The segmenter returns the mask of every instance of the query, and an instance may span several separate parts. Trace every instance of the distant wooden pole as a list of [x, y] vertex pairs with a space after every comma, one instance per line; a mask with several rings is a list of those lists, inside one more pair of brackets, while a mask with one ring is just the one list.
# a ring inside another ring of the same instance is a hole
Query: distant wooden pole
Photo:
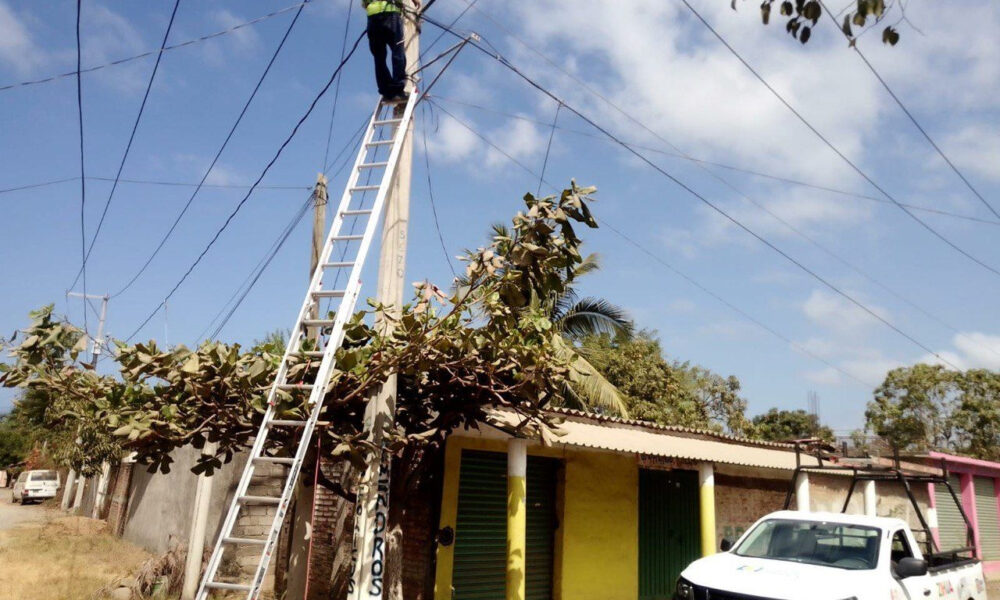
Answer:
[[[318, 173], [313, 195], [314, 208], [311, 250], [311, 255], [309, 275], [310, 280], [319, 266], [322, 251], [325, 244], [326, 230], [326, 209], [328, 202], [327, 177], [322, 173]], [[311, 312], [311, 318], [315, 319], [319, 318], [320, 300], [316, 299]], [[318, 342], [322, 329], [318, 327], [310, 334], [312, 338]]]

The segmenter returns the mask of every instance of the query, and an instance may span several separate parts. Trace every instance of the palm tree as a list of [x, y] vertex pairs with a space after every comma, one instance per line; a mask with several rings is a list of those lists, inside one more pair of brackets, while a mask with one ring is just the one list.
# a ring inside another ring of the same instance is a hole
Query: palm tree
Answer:
[[[571, 384], [565, 391], [567, 399], [579, 408], [605, 412], [625, 417], [628, 413], [625, 402], [619, 391], [583, 356], [576, 342], [586, 336], [603, 334], [632, 336], [633, 324], [626, 311], [604, 299], [593, 297], [580, 298], [569, 282], [564, 293], [553, 301], [550, 311], [550, 319], [562, 335], [556, 339], [558, 349], [571, 364], [570, 378]], [[572, 280], [599, 269], [599, 257], [592, 253], [566, 278]]]

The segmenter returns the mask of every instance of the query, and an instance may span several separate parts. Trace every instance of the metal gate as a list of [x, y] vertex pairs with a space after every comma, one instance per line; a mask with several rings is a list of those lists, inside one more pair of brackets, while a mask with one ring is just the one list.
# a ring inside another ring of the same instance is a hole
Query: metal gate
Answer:
[[[968, 545], [966, 540], [967, 528], [958, 507], [945, 486], [941, 485], [935, 485], [935, 507], [938, 521], [940, 545], [942, 550], [949, 550], [964, 547]], [[948, 480], [961, 501], [960, 481], [957, 476], [953, 476]]]
[[696, 472], [680, 470], [666, 471], [641, 470], [639, 480], [639, 600], [670, 600], [673, 596], [676, 579], [687, 564], [701, 557], [698, 476]]
[[1000, 560], [1000, 520], [998, 520], [998, 501], [993, 479], [984, 477], [974, 477], [974, 484], [977, 515], [977, 526], [982, 553], [981, 560]]
[[[505, 596], [506, 555], [506, 530], [507, 458], [503, 453], [466, 450], [462, 453], [452, 587], [454, 600], [496, 600]], [[552, 596], [556, 517], [556, 485], [559, 462], [552, 459], [530, 456], [527, 461], [526, 600], [550, 600]]]

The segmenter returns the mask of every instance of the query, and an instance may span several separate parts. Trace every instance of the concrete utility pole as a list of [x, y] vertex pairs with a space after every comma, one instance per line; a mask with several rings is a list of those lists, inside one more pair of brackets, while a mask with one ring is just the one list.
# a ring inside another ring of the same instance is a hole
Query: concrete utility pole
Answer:
[[[185, 565], [183, 586], [181, 600], [194, 600], [199, 584], [204, 554], [207, 526], [212, 494], [212, 478], [202, 471], [198, 476], [191, 529]], [[214, 455], [217, 450], [217, 443], [208, 442], [202, 451], [203, 455]]]
[[[376, 393], [370, 396], [364, 419], [364, 426], [376, 448], [370, 457], [359, 487], [355, 523], [350, 600], [381, 600], [384, 594], [389, 525], [389, 493], [391, 456], [381, 450], [385, 428], [390, 427], [394, 419], [397, 385], [397, 377], [392, 374]], [[400, 314], [404, 292], [413, 151], [413, 124], [411, 120], [403, 142], [385, 211], [376, 299], [390, 308], [393, 314]], [[406, 51], [408, 73], [415, 73], [419, 68], [419, 34], [412, 3], [406, 0], [404, 4], [404, 43]], [[407, 83], [407, 92], [417, 94], [415, 81]], [[391, 328], [391, 323], [384, 322], [376, 325], [383, 328]], [[404, 110], [401, 103], [396, 110]]]
[[84, 299], [84, 310], [86, 311], [87, 307], [86, 305], [89, 300], [96, 299], [100, 299], [102, 302], [99, 319], [97, 334], [93, 339], [92, 352], [92, 361], [91, 366], [96, 366], [100, 354], [104, 346], [103, 334], [107, 313], [107, 308], [110, 297], [109, 295], [84, 294], [70, 291], [67, 295], [71, 297], [78, 297]]
[[[309, 277], [311, 279], [319, 265], [320, 256], [325, 243], [326, 223], [326, 209], [328, 202], [327, 179], [323, 173], [319, 172], [313, 194], [314, 210]], [[320, 302], [316, 300], [310, 318], [315, 319], [319, 318]], [[318, 340], [323, 328], [316, 328], [312, 335], [313, 339]]]

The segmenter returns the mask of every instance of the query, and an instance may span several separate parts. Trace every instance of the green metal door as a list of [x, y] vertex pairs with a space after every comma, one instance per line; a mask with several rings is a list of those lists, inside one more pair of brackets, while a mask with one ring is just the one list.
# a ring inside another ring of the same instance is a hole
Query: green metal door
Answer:
[[639, 482], [639, 600], [668, 600], [672, 598], [676, 579], [686, 566], [700, 557], [700, 520], [698, 478], [697, 472], [680, 470], [666, 471], [640, 470]]
[[[463, 450], [460, 472], [459, 494], [452, 588], [454, 600], [499, 600], [505, 596], [507, 459], [504, 453]], [[549, 600], [552, 596], [552, 580], [554, 556], [554, 535], [556, 524], [556, 488], [558, 461], [529, 456], [527, 465], [526, 600]]]
[[980, 545], [982, 552], [981, 559], [986, 560], [1000, 560], [1000, 519], [998, 519], [998, 502], [993, 478], [975, 477], [974, 481], [977, 519]]
[[[966, 541], [967, 529], [965, 522], [961, 515], [957, 505], [945, 485], [935, 485], [935, 509], [937, 514], [939, 539], [942, 550], [949, 550], [964, 547], [968, 545]], [[951, 476], [948, 481], [961, 502], [961, 489], [959, 477]]]

